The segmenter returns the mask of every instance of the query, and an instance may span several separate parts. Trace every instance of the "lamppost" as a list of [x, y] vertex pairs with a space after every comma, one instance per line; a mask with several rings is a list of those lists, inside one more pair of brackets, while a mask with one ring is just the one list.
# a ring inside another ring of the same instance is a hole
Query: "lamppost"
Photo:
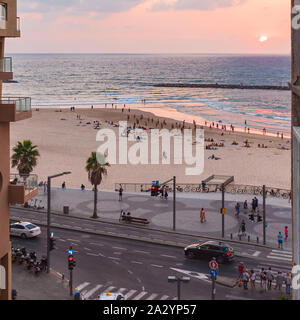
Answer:
[[50, 218], [51, 210], [51, 179], [65, 175], [70, 174], [72, 173], [70, 172], [65, 172], [51, 176], [48, 176], [47, 181], [47, 273], [51, 272], [50, 271], [50, 226], [51, 222]]
[[172, 283], [177, 282], [177, 299], [180, 300], [181, 300], [181, 282], [186, 283], [187, 283], [191, 280], [190, 279], [189, 277], [182, 277], [172, 276], [168, 276], [168, 282]]

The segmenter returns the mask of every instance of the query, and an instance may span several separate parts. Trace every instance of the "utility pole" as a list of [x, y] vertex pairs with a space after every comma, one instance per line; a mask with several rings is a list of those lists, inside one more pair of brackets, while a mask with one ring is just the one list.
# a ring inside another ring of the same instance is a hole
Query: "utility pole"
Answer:
[[263, 244], [266, 245], [266, 187], [267, 186], [263, 185]]
[[176, 176], [174, 176], [173, 179], [173, 229], [175, 232], [176, 228]]
[[[292, 25], [291, 34], [292, 64], [292, 77], [290, 86], [292, 91], [291, 116], [291, 122], [292, 148], [291, 159], [292, 157], [291, 174], [292, 206], [292, 234], [293, 248], [292, 246], [293, 254], [293, 265], [300, 265], [299, 246], [299, 229], [300, 225], [299, 198], [298, 190], [299, 192], [299, 177], [296, 176], [299, 170], [299, 165], [297, 156], [299, 156], [299, 152], [294, 152], [299, 149], [299, 142], [294, 134], [294, 127], [300, 127], [300, 21], [299, 17], [300, 11], [300, 0], [291, 0], [291, 27]], [[300, 300], [300, 289], [292, 289], [292, 296], [293, 300]]]
[[[223, 183], [222, 185], [222, 210], [224, 210], [225, 206], [225, 187]], [[225, 236], [225, 215], [226, 214], [222, 213], [222, 238], [226, 237]]]

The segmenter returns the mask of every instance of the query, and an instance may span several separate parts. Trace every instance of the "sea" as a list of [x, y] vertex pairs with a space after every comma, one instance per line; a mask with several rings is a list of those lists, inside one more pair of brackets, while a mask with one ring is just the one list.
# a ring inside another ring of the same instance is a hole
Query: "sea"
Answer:
[[[233, 125], [237, 127], [243, 127], [246, 121], [248, 127], [259, 130], [266, 128], [268, 132], [279, 132], [290, 133], [291, 110], [291, 95], [290, 91], [264, 90], [255, 90], [200, 88], [164, 88], [152, 86], [159, 83], [207, 83], [257, 85], [287, 85], [291, 78], [291, 56], [275, 55], [250, 55], [154, 54], [9, 54], [13, 59], [13, 67], [14, 79], [18, 83], [4, 83], [3, 95], [8, 96], [32, 97], [32, 107], [38, 107], [103, 106], [107, 104], [136, 107], [140, 106], [152, 108], [171, 108], [180, 112], [183, 120], [186, 114], [193, 115], [209, 121], [217, 121]], [[144, 99], [146, 104], [141, 104]]]

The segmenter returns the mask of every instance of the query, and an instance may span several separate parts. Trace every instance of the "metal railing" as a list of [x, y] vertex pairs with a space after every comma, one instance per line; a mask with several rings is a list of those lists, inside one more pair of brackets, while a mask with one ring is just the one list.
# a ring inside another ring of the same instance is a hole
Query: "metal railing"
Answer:
[[25, 176], [18, 174], [10, 174], [10, 183], [16, 185], [20, 185], [25, 186], [25, 190], [28, 191], [30, 191], [37, 188], [38, 186], [38, 176], [35, 174], [23, 175]]
[[[179, 192], [202, 192], [206, 193], [213, 192], [221, 192], [221, 184], [207, 184], [203, 189], [201, 184], [176, 184], [176, 190]], [[259, 195], [263, 196], [263, 188], [258, 186], [246, 185], [233, 184], [229, 184], [225, 188], [226, 193], [236, 194]], [[121, 185], [124, 192], [150, 192], [152, 184], [150, 183], [115, 183], [115, 190], [118, 191]], [[271, 187], [266, 187], [266, 196], [269, 197], [289, 199], [291, 194], [290, 190]], [[173, 191], [173, 183], [172, 182], [164, 185], [169, 187], [169, 192]]]
[[0, 60], [0, 72], [12, 72], [12, 58], [10, 57], [5, 57], [1, 59]]
[[16, 106], [16, 110], [17, 112], [30, 111], [31, 109], [31, 98], [27, 97], [4, 97], [0, 100], [0, 104], [15, 104]]

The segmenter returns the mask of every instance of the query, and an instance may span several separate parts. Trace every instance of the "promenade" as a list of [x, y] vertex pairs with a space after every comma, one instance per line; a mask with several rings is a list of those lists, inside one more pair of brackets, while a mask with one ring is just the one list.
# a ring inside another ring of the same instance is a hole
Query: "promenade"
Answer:
[[[98, 212], [99, 220], [111, 222], [119, 223], [120, 213], [122, 209], [126, 212], [130, 211], [132, 216], [146, 219], [150, 222], [146, 227], [165, 231], [169, 231], [173, 230], [173, 201], [172, 194], [169, 194], [168, 201], [159, 197], [151, 197], [149, 193], [141, 193], [129, 192], [123, 193], [123, 198], [120, 202], [118, 192], [108, 191], [98, 191]], [[198, 234], [204, 236], [215, 238], [221, 238], [222, 234], [222, 218], [220, 213], [221, 203], [221, 193], [177, 193], [176, 198], [176, 231], [188, 234]], [[250, 236], [250, 242], [256, 243], [258, 238], [261, 245], [263, 238], [263, 226], [262, 222], [253, 222], [248, 219], [249, 212], [244, 212], [242, 208], [243, 201], [247, 200], [250, 208], [251, 201], [254, 196], [242, 194], [229, 194], [225, 193], [225, 206], [227, 210], [225, 217], [225, 239], [239, 240], [238, 234], [241, 222], [244, 220], [246, 224], [246, 237], [241, 237], [242, 241], [248, 242], [248, 236]], [[51, 197], [51, 212], [63, 214], [63, 206], [69, 207], [69, 216], [75, 216], [83, 218], [89, 218], [93, 215], [94, 197], [94, 193], [90, 190], [83, 191], [74, 189], [70, 189], [52, 188]], [[284, 234], [284, 227], [288, 226], [291, 234], [291, 207], [288, 200], [268, 197], [266, 203], [266, 220], [267, 224], [266, 233], [266, 244], [273, 247], [277, 247], [277, 235], [280, 230]], [[47, 205], [47, 193], [44, 192], [43, 188], [39, 188], [39, 194], [37, 197], [37, 204], [41, 203], [46, 209]], [[200, 212], [201, 208], [205, 208], [206, 212], [206, 222], [200, 223]], [[235, 205], [238, 201], [241, 205], [241, 211], [239, 219], [235, 215]], [[284, 250], [291, 250], [291, 237], [284, 244]], [[259, 205], [260, 212], [262, 215], [262, 197], [257, 196]]]

